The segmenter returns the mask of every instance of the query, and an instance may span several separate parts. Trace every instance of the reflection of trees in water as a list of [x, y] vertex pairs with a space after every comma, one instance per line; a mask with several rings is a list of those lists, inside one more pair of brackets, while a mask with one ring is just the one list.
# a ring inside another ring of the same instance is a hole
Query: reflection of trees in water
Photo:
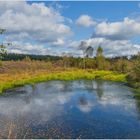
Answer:
[[72, 89], [72, 85], [70, 81], [62, 81], [62, 90], [63, 92], [67, 91], [71, 91]]
[[91, 80], [84, 80], [83, 82], [85, 89], [89, 92], [93, 91], [94, 89], [93, 85], [93, 81]]
[[81, 96], [80, 98], [79, 96], [78, 102], [78, 106], [77, 106], [80, 110], [81, 111], [85, 113], [87, 113], [91, 111], [94, 105], [94, 103], [91, 99], [87, 98], [85, 97], [87, 96]]
[[135, 101], [136, 99], [136, 106], [138, 114], [139, 119], [140, 121], [140, 99], [136, 97]]
[[103, 94], [103, 89], [104, 91], [103, 86], [103, 81], [99, 80], [97, 80], [96, 83], [97, 87], [96, 92], [97, 90], [97, 94], [99, 98], [102, 98]]
[[25, 95], [23, 100], [25, 100], [26, 104], [30, 104], [31, 100], [32, 100], [36, 90], [37, 90], [35, 85], [31, 85], [27, 87], [25, 87], [27, 91], [26, 95]]
[[103, 96], [104, 88], [103, 90], [104, 81], [100, 80], [93, 81], [91, 80], [84, 80], [83, 82], [85, 87], [87, 91], [91, 92], [95, 90], [96, 91], [99, 98], [101, 98]]
[[87, 105], [87, 101], [88, 102], [86, 98], [83, 96], [79, 98], [79, 104], [82, 105]]

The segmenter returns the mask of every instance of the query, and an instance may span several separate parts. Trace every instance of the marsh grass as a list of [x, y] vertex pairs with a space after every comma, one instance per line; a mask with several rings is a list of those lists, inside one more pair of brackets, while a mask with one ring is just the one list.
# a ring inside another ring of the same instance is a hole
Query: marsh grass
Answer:
[[122, 74], [115, 73], [111, 71], [99, 71], [91, 70], [73, 69], [68, 69], [64, 71], [58, 70], [60, 71], [56, 71], [48, 72], [39, 70], [34, 72], [30, 71], [26, 71], [21, 73], [9, 74], [11, 73], [4, 74], [0, 74], [0, 93], [1, 93], [7, 89], [9, 89], [15, 87], [22, 86], [26, 84], [32, 84], [45, 81], [52, 80], [70, 80], [83, 79], [87, 79], [91, 80], [96, 79], [109, 80], [113, 81], [126, 82], [126, 78], [125, 80], [126, 75]]

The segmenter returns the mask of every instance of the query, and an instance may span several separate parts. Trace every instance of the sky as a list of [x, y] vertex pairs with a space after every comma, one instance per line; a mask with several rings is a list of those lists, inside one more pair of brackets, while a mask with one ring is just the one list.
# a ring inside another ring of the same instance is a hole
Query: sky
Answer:
[[131, 1], [113, 1], [115, 2], [107, 1], [38, 1], [0, 1], [0, 28], [6, 29], [5, 34], [0, 36], [0, 42], [8, 43], [9, 42], [13, 44], [7, 47], [8, 52], [13, 53], [37, 54], [48, 55], [57, 55], [61, 56], [64, 55], [83, 56], [83, 52], [88, 46], [92, 46], [94, 49], [94, 55], [96, 55], [96, 51], [98, 46], [102, 47], [104, 51], [104, 55], [107, 57], [124, 56], [128, 56], [136, 54], [140, 51], [140, 2], [136, 1], [135, 2]]

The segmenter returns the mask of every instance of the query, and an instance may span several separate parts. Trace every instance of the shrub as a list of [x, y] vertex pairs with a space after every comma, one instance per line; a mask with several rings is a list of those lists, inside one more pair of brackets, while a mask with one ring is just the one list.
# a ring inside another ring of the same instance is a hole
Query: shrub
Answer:
[[0, 68], [3, 64], [1, 60], [0, 59]]

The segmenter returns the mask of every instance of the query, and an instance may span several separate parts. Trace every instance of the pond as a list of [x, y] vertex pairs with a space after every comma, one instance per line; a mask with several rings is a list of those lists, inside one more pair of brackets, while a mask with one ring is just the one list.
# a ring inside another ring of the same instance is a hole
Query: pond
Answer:
[[33, 86], [29, 85], [26, 85], [22, 87], [9, 90], [4, 93], [6, 95], [0, 97], [0, 138], [66, 138], [140, 138], [140, 101], [133, 97], [134, 91], [130, 88], [121, 83], [96, 80], [98, 81], [84, 80], [78, 80], [76, 81], [50, 81], [42, 83], [37, 84]]

